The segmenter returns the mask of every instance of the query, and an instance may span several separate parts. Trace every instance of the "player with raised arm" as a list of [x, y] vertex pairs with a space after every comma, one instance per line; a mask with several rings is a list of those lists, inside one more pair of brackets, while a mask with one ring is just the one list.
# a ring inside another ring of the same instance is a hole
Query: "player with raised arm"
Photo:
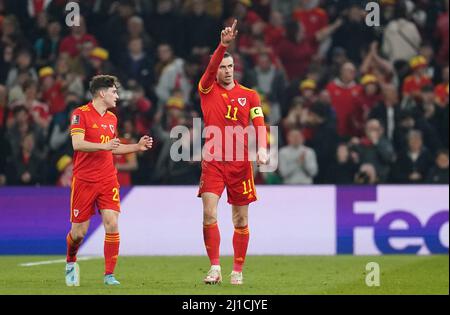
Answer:
[[[211, 127], [218, 129], [222, 132], [222, 144], [220, 148], [215, 147], [211, 150], [203, 150], [202, 172], [198, 196], [202, 198], [203, 206], [203, 228], [204, 242], [211, 266], [204, 280], [205, 284], [216, 284], [222, 281], [219, 252], [220, 242], [220, 234], [217, 221], [217, 209], [219, 200], [226, 186], [228, 202], [232, 207], [232, 214], [234, 229], [233, 241], [234, 255], [234, 263], [231, 275], [231, 284], [236, 285], [243, 284], [243, 278], [242, 271], [246, 256], [249, 240], [248, 215], [249, 204], [257, 200], [253, 176], [252, 163], [249, 158], [248, 145], [248, 138], [244, 144], [244, 160], [238, 160], [238, 153], [234, 152], [233, 157], [227, 156], [225, 139], [228, 128], [247, 128], [251, 120], [256, 130], [257, 146], [257, 165], [268, 164], [266, 127], [259, 97], [256, 91], [246, 88], [234, 80], [234, 68], [233, 57], [226, 52], [227, 48], [237, 35], [236, 19], [231, 27], [226, 27], [221, 33], [221, 41], [214, 53], [205, 72], [200, 81], [198, 87], [205, 126], [205, 130]], [[217, 139], [207, 136], [204, 148], [211, 147], [211, 143], [215, 143]], [[233, 140], [233, 149], [235, 145], [237, 140]]]
[[72, 224], [71, 229], [67, 236], [66, 286], [80, 286], [80, 273], [77, 261], [77, 252], [88, 230], [90, 219], [95, 213], [95, 207], [100, 212], [105, 230], [104, 253], [105, 261], [104, 284], [109, 285], [117, 285], [121, 284], [115, 279], [114, 271], [118, 257], [120, 240], [118, 225], [120, 206], [119, 184], [117, 178], [117, 172], [113, 160], [113, 154], [126, 154], [151, 149], [154, 140], [148, 136], [142, 136], [137, 144], [121, 144], [117, 136], [117, 117], [109, 109], [116, 107], [116, 103], [119, 98], [118, 91], [119, 82], [116, 77], [107, 75], [99, 75], [92, 78], [89, 88], [93, 98], [91, 102], [74, 110], [71, 120], [71, 133], [74, 152], [74, 165], [71, 192], [70, 219]]

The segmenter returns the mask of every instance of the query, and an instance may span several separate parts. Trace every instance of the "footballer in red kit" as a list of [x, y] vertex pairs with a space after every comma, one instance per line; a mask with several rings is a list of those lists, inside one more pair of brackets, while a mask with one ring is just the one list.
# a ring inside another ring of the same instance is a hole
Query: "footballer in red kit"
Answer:
[[90, 91], [93, 97], [91, 102], [74, 110], [71, 117], [71, 134], [74, 151], [74, 165], [71, 191], [70, 218], [72, 225], [71, 229], [67, 236], [66, 281], [66, 286], [80, 286], [80, 272], [77, 262], [77, 252], [88, 230], [90, 220], [97, 208], [101, 215], [105, 231], [104, 253], [105, 261], [104, 284], [109, 285], [120, 285], [113, 274], [118, 259], [120, 239], [118, 227], [118, 218], [120, 210], [120, 188], [117, 178], [117, 171], [114, 165], [113, 154], [122, 155], [140, 151], [146, 151], [152, 147], [153, 139], [148, 136], [143, 136], [137, 144], [121, 144], [117, 136], [117, 117], [109, 109], [116, 107], [116, 103], [119, 98], [118, 91], [119, 82], [116, 77], [105, 75], [99, 75], [92, 78], [90, 85]]
[[[233, 239], [234, 257], [234, 263], [231, 275], [231, 284], [238, 285], [243, 283], [242, 269], [244, 264], [249, 240], [248, 213], [249, 204], [257, 200], [253, 176], [252, 163], [249, 157], [249, 149], [248, 138], [231, 135], [233, 152], [227, 152], [229, 146], [226, 142], [231, 129], [244, 130], [253, 122], [258, 150], [256, 156], [258, 165], [267, 164], [267, 136], [263, 113], [257, 92], [241, 85], [234, 80], [234, 66], [233, 57], [226, 52], [228, 45], [237, 37], [236, 19], [231, 27], [226, 27], [221, 33], [221, 42], [215, 51], [198, 86], [205, 125], [205, 129], [214, 128], [221, 131], [220, 145], [217, 145], [217, 135], [212, 136], [206, 131], [206, 140], [203, 153], [202, 172], [198, 196], [202, 198], [203, 206], [203, 232], [205, 245], [211, 266], [204, 280], [205, 284], [216, 284], [222, 281], [219, 253], [220, 241], [220, 234], [217, 221], [217, 206], [220, 198], [225, 188], [227, 188], [228, 202], [232, 207], [233, 224], [235, 228]], [[243, 147], [242, 152], [236, 152], [238, 147]]]

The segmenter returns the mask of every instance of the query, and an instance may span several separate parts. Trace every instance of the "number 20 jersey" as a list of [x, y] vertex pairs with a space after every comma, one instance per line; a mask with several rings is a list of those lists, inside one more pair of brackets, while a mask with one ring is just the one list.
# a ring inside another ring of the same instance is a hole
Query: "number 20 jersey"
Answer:
[[[93, 143], [105, 143], [116, 137], [117, 131], [117, 118], [114, 113], [107, 111], [103, 116], [96, 110], [91, 102], [86, 105], [79, 107], [73, 111], [71, 118], [71, 126], [70, 128], [71, 136], [78, 134], [84, 134], [84, 140]], [[75, 151], [73, 161], [74, 166], [73, 171], [73, 176], [80, 180], [90, 182], [98, 182], [116, 177], [117, 171], [114, 165], [112, 151], [105, 151], [87, 152]]]

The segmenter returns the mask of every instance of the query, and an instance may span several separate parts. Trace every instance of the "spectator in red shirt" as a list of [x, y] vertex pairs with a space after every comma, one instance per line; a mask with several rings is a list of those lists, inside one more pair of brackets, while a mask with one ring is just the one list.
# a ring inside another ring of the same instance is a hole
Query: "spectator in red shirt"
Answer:
[[449, 66], [445, 66], [447, 67], [443, 68], [442, 73], [443, 82], [439, 84], [435, 87], [435, 94], [436, 98], [435, 100], [438, 105], [442, 107], [444, 107], [448, 104], [449, 100]]
[[420, 96], [421, 90], [424, 86], [431, 85], [432, 83], [431, 79], [427, 76], [426, 71], [428, 63], [424, 56], [420, 56], [413, 57], [410, 61], [410, 67], [412, 71], [411, 75], [405, 78], [402, 88], [403, 96], [408, 98], [412, 98], [416, 100], [420, 100]]
[[337, 118], [337, 127], [338, 133], [341, 137], [354, 136], [358, 135], [358, 129], [355, 123], [355, 116], [361, 106], [360, 100], [362, 92], [361, 86], [355, 82], [356, 72], [355, 66], [351, 62], [347, 62], [342, 65], [340, 73], [340, 77], [331, 82], [327, 85], [327, 89], [331, 98], [331, 102], [332, 106], [336, 112]]
[[71, 34], [63, 38], [60, 45], [59, 49], [60, 53], [67, 53], [73, 58], [78, 57], [81, 51], [82, 44], [87, 41], [92, 42], [94, 46], [97, 46], [97, 41], [93, 35], [87, 33], [86, 28], [85, 22], [83, 17], [80, 17], [80, 26], [73, 26], [71, 29]]
[[305, 30], [305, 36], [313, 45], [314, 50], [317, 51], [319, 44], [316, 40], [316, 34], [320, 31], [328, 26], [329, 22], [328, 15], [326, 11], [319, 7], [317, 7], [317, 2], [310, 0], [301, 0], [296, 10], [294, 10], [292, 15], [293, 19], [301, 23]]
[[63, 111], [66, 105], [64, 97], [63, 86], [61, 82], [56, 80], [55, 77], [53, 68], [49, 67], [44, 67], [39, 70], [39, 77], [41, 85], [42, 93], [42, 100], [49, 105], [49, 113], [52, 115]]
[[314, 50], [310, 43], [305, 36], [303, 28], [298, 22], [288, 22], [286, 30], [286, 37], [279, 44], [277, 48], [276, 53], [280, 59], [290, 80], [298, 79], [304, 76], [311, 61], [314, 53]]
[[280, 12], [276, 11], [272, 11], [270, 16], [270, 20], [266, 27], [264, 31], [265, 39], [266, 44], [273, 48], [275, 48], [278, 43], [284, 38], [286, 30], [284, 26], [285, 22], [283, 16]]
[[364, 116], [364, 120], [368, 119], [367, 118], [367, 114], [383, 99], [381, 92], [380, 84], [377, 77], [371, 74], [367, 74], [362, 77], [361, 82], [362, 87], [363, 85], [363, 89], [361, 97], [362, 108], [365, 114]]
[[47, 130], [50, 122], [51, 117], [49, 113], [48, 105], [39, 101], [38, 98], [38, 82], [31, 80], [27, 80], [23, 86], [25, 96], [25, 100], [16, 102], [10, 105], [14, 107], [18, 105], [24, 105], [28, 111], [33, 122], [38, 126], [44, 130]]

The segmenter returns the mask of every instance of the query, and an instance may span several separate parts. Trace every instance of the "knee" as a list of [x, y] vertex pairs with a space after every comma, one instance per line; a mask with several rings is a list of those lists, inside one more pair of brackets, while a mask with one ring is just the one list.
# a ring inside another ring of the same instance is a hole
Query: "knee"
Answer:
[[72, 228], [71, 232], [70, 232], [72, 240], [76, 242], [81, 240], [85, 237], [87, 233], [87, 229], [83, 228]]
[[237, 215], [233, 217], [233, 221], [234, 227], [238, 228], [240, 227], [244, 227], [248, 225], [248, 216], [244, 215]]
[[104, 221], [104, 223], [105, 231], [108, 233], [114, 233], [118, 232], [118, 220], [115, 218], [110, 218]]
[[206, 225], [213, 224], [217, 222], [217, 213], [215, 209], [206, 209], [204, 210], [203, 221], [204, 225]]

